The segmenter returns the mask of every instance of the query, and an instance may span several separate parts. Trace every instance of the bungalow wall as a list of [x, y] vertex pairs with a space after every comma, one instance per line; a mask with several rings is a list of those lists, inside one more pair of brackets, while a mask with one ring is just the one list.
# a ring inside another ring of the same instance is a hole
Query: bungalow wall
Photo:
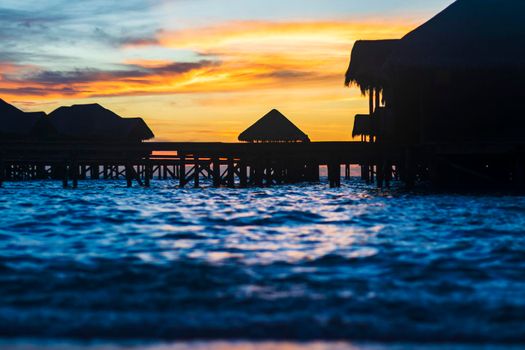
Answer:
[[466, 71], [433, 69], [400, 74], [398, 79], [393, 79], [391, 106], [394, 112], [394, 133], [396, 141], [403, 144], [460, 142], [517, 141], [523, 140], [525, 132], [525, 116], [523, 110], [523, 101], [525, 101], [525, 90], [521, 86], [525, 74], [515, 70], [502, 71], [474, 70]]

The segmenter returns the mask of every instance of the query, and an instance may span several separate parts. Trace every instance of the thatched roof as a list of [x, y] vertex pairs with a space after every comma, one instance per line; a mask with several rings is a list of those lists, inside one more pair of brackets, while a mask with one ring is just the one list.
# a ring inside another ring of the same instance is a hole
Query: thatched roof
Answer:
[[370, 136], [371, 132], [371, 130], [372, 118], [368, 115], [359, 114], [355, 116], [352, 137], [363, 136]]
[[40, 123], [44, 123], [46, 115], [42, 112], [25, 113], [17, 108], [1, 99], [0, 100], [0, 136], [9, 138], [14, 137], [26, 137], [34, 135]]
[[382, 68], [393, 50], [398, 46], [399, 40], [377, 40], [373, 41], [357, 41], [353, 48], [349, 67], [346, 74], [345, 85], [354, 84], [360, 87], [363, 93], [370, 88], [377, 88], [382, 89], [383, 85]]
[[503, 69], [509, 67], [525, 67], [525, 0], [458, 0], [436, 16], [404, 37], [399, 46], [393, 53], [389, 60], [389, 66], [398, 67], [426, 67], [445, 68], [452, 67], [473, 69], [478, 68], [490, 68]]
[[68, 107], [61, 107], [52, 112], [49, 116], [49, 119], [59, 134], [63, 137], [73, 139], [115, 141], [138, 141], [150, 139], [154, 137], [154, 135], [145, 122], [140, 118], [123, 118], [109, 110], [97, 104], [91, 104], [87, 105], [75, 105]]
[[277, 110], [273, 109], [245, 131], [239, 135], [239, 141], [250, 142], [308, 142], [310, 141], [307, 135], [303, 132], [281, 113]]

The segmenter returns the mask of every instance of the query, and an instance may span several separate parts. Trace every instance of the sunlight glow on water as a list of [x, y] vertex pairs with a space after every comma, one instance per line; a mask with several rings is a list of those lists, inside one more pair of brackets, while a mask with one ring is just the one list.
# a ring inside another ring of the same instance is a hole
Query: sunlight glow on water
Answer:
[[525, 342], [525, 198], [471, 195], [408, 194], [398, 191], [382, 194], [353, 180], [339, 189], [327, 189], [325, 185], [240, 190], [218, 189], [176, 189], [171, 181], [154, 181], [152, 189], [126, 188], [123, 182], [81, 182], [79, 190], [62, 190], [57, 182], [7, 184], [0, 192], [0, 336], [51, 339], [217, 339], [341, 339], [375, 341]]

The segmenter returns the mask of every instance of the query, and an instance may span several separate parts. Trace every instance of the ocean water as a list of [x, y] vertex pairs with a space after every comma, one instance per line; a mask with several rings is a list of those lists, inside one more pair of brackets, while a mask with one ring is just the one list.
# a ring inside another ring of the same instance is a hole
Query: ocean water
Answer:
[[[172, 181], [153, 181], [150, 189], [138, 188], [126, 189], [124, 181], [86, 181], [76, 190], [62, 190], [60, 182], [6, 183], [0, 194], [0, 347], [18, 349], [20, 339], [57, 349], [60, 341], [106, 341], [112, 344], [183, 342], [177, 349], [202, 348], [195, 341], [220, 340], [231, 341], [220, 349], [253, 349], [233, 342], [244, 340], [251, 342], [284, 340], [294, 342], [328, 341], [389, 344], [402, 343], [525, 344], [525, 197], [471, 194], [408, 193], [400, 189], [382, 192], [351, 179], [339, 189], [328, 189], [326, 184], [239, 190], [223, 189], [177, 189]], [[325, 345], [314, 343], [308, 349], [362, 349], [348, 344]], [[296, 349], [287, 343], [278, 349]]]

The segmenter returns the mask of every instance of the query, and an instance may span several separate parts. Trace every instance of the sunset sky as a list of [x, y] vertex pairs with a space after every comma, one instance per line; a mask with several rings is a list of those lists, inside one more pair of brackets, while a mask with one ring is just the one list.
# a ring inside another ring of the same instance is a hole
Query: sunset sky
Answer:
[[118, 2], [105, 0], [2, 0], [0, 7], [0, 36], [2, 43], [0, 54], [0, 97], [26, 111], [42, 110], [49, 112], [61, 105], [97, 102], [123, 116], [145, 118], [159, 140], [188, 141], [235, 141], [239, 133], [272, 108], [278, 108], [316, 141], [349, 140], [354, 114], [367, 111], [367, 104], [357, 88], [344, 88], [344, 75], [354, 41], [360, 39], [399, 38], [450, 4], [452, 0], [180, 0], [127, 0]]

